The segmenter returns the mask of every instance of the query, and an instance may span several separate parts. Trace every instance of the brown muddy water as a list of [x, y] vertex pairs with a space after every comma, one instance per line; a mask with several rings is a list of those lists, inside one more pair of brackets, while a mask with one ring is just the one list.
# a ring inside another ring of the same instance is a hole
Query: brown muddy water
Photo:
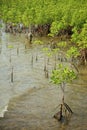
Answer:
[[[73, 82], [73, 83], [66, 86], [65, 91], [65, 102], [72, 108], [73, 112], [74, 112], [69, 121], [68, 121], [61, 123], [54, 119], [53, 116], [58, 110], [58, 106], [61, 102], [62, 94], [61, 88], [57, 86], [50, 83], [50, 78], [46, 78], [44, 70], [44, 57], [46, 57], [47, 58], [42, 51], [41, 52], [43, 46], [34, 46], [36, 45], [29, 46], [23, 35], [18, 35], [14, 36], [10, 34], [5, 34], [4, 31], [0, 37], [0, 91], [0, 130], [87, 130], [87, 67], [80, 67], [79, 69], [80, 71], [79, 78]], [[47, 67], [50, 77], [51, 70], [53, 69], [55, 62], [54, 63], [54, 58], [52, 57], [47, 65]], [[49, 39], [45, 38], [41, 38], [44, 42], [48, 42]], [[13, 69], [13, 80], [12, 82], [11, 75]]]

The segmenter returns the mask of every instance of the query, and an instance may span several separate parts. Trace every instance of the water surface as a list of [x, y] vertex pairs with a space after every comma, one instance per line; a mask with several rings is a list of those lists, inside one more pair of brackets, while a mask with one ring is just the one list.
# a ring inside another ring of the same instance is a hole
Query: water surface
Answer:
[[[53, 116], [58, 110], [57, 106], [61, 103], [62, 92], [60, 88], [61, 87], [56, 86], [49, 82], [51, 80], [48, 78], [46, 78], [44, 71], [44, 55], [42, 51], [41, 51], [42, 46], [33, 47], [35, 46], [33, 45], [29, 46], [23, 35], [18, 35], [14, 36], [10, 34], [6, 34], [3, 32], [1, 37], [0, 35], [0, 47], [1, 51], [0, 58], [0, 118], [0, 129], [3, 130], [87, 130], [87, 76], [87, 67], [81, 67], [79, 68], [80, 72], [79, 78], [76, 80], [70, 85], [70, 84], [66, 86], [65, 91], [65, 101], [72, 109], [74, 113], [68, 122], [62, 123], [58, 122], [57, 120], [53, 118]], [[54, 62], [54, 58], [51, 58], [47, 66], [50, 75], [51, 71], [53, 68]], [[13, 82], [11, 82], [11, 77], [12, 67], [13, 69]], [[46, 38], [41, 39], [45, 42], [49, 39]], [[37, 61], [36, 59], [37, 56]]]

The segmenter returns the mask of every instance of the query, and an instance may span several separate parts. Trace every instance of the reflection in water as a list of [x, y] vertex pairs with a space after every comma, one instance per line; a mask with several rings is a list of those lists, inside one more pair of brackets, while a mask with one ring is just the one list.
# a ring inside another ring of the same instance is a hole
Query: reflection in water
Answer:
[[[61, 102], [62, 92], [60, 88], [54, 85], [52, 85], [49, 81], [49, 77], [48, 80], [45, 76], [44, 69], [44, 55], [41, 50], [42, 46], [35, 48], [34, 48], [33, 44], [30, 48], [26, 42], [25, 44], [24, 36], [18, 36], [20, 35], [15, 36], [8, 34], [3, 33], [1, 37], [1, 41], [0, 46], [1, 50], [0, 59], [0, 113], [1, 117], [3, 116], [2, 114], [8, 109], [3, 118], [0, 118], [0, 128], [3, 130], [87, 130], [87, 105], [86, 101], [87, 97], [87, 68], [80, 68], [80, 74], [79, 79], [75, 81], [72, 85], [67, 85], [65, 92], [65, 102], [70, 105], [74, 113], [70, 119], [71, 120], [61, 123], [59, 122], [53, 118], [54, 113], [58, 112], [59, 107], [57, 107]], [[50, 76], [50, 74], [52, 69], [55, 62], [50, 59], [48, 65], [47, 63], [47, 68]], [[11, 78], [12, 66], [13, 68], [13, 82], [11, 82]], [[36, 60], [36, 56], [38, 56], [37, 59], [39, 60]], [[45, 37], [43, 40], [47, 40]], [[26, 43], [26, 48], [25, 46]]]

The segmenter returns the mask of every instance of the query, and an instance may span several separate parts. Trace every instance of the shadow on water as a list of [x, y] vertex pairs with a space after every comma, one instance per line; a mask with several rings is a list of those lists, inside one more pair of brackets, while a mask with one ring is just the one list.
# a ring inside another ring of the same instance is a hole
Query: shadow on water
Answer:
[[[62, 93], [60, 87], [55, 86], [57, 85], [52, 85], [49, 81], [49, 77], [45, 77], [44, 64], [44, 55], [41, 50], [40, 47], [36, 49], [33, 45], [29, 46], [27, 42], [25, 40], [24, 36], [14, 36], [7, 34], [3, 34], [2, 37], [0, 45], [2, 46], [0, 57], [0, 110], [1, 112], [1, 107], [5, 108], [6, 105], [7, 107], [3, 118], [1, 116], [0, 121], [0, 129], [3, 130], [87, 130], [87, 105], [86, 101], [87, 97], [87, 69], [82, 67], [81, 69], [80, 67], [80, 74], [79, 79], [75, 81], [71, 84], [68, 84], [65, 91], [65, 100], [69, 105], [72, 109], [73, 113], [69, 118], [65, 119], [63, 116], [61, 122], [60, 122], [53, 118], [53, 116], [57, 111], [58, 113], [59, 108], [57, 106], [62, 103], [61, 102]], [[49, 63], [46, 69], [48, 69], [49, 75], [50, 75], [52, 69], [55, 62], [50, 62], [51, 61], [50, 59]], [[11, 72], [13, 72], [12, 82], [11, 81]], [[36, 56], [38, 50], [38, 60], [36, 60]], [[47, 41], [47, 37], [42, 40]], [[9, 62], [9, 59], [11, 55], [11, 62]]]

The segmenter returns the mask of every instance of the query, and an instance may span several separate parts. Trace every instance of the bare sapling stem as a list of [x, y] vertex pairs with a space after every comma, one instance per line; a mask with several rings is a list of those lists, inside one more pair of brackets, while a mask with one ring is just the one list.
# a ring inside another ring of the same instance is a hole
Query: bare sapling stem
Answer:
[[38, 61], [38, 55], [36, 53], [36, 61]]
[[13, 68], [12, 66], [11, 75], [11, 81], [13, 84]]
[[33, 67], [33, 56], [32, 54], [31, 60], [31, 64]]
[[17, 55], [19, 55], [19, 48], [17, 46]]

